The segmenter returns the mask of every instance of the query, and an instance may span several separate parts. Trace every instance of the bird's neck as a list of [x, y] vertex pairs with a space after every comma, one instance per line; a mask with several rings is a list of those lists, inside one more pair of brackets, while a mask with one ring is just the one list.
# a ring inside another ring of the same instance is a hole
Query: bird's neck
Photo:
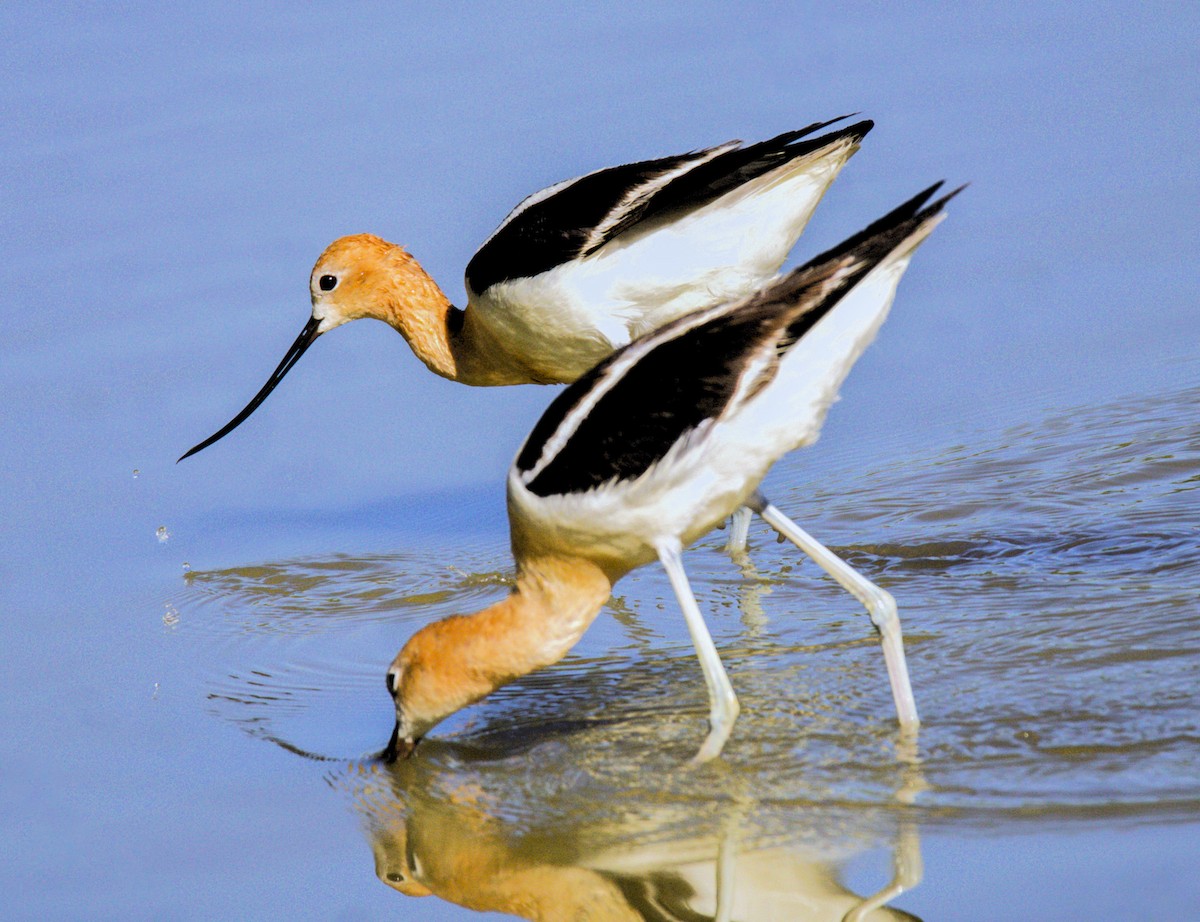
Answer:
[[387, 286], [387, 295], [377, 315], [404, 337], [417, 357], [433, 372], [447, 378], [459, 380], [458, 362], [455, 357], [451, 330], [456, 324], [454, 317], [457, 310], [437, 284], [406, 251], [395, 245], [390, 254], [394, 267]]
[[440, 376], [466, 384], [485, 386], [530, 383], [534, 380], [521, 362], [508, 354], [490, 339], [471, 312], [456, 308], [435, 281], [401, 247], [395, 247], [395, 255], [402, 263], [393, 274], [382, 318], [404, 336], [416, 356], [432, 371]]
[[399, 658], [404, 664], [404, 705], [420, 723], [434, 722], [481, 698], [510, 681], [560, 660], [582, 636], [609, 596], [612, 583], [595, 564], [575, 558], [548, 557], [519, 563], [516, 586], [507, 598], [472, 615], [449, 617], [423, 628], [409, 640]]

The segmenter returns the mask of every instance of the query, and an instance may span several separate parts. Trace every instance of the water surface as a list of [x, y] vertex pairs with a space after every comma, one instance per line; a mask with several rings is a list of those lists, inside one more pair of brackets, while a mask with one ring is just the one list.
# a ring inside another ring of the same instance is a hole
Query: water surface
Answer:
[[[4, 648], [0, 727], [3, 915], [14, 918], [492, 918], [591, 895], [610, 917], [836, 918], [888, 898], [879, 918], [1189, 918], [1197, 904], [1197, 440], [1197, 174], [1186, 159], [1197, 138], [1197, 12], [1186, 6], [957, 6], [953, 11], [777, 4], [413, 7], [360, 4], [298, 9], [229, 3], [180, 8], [133, 3], [113, 8], [5, 4], [0, 165], [4, 337], [0, 337], [0, 603]], [[352, 325], [321, 341], [252, 420], [220, 444], [176, 467], [173, 459], [244, 406], [304, 323], [308, 269], [333, 236], [369, 230], [407, 245], [461, 306], [461, 268], [509, 208], [535, 189], [600, 166], [781, 131], [855, 110], [878, 124], [824, 201], [793, 258], [813, 256], [936, 179], [972, 182], [907, 274], [887, 326], [851, 374], [817, 446], [780, 464], [766, 485], [778, 505], [899, 598], [924, 727], [916, 743], [897, 737], [879, 648], [859, 607], [811, 565], [756, 527], [749, 562], [732, 563], [715, 534], [687, 555], [687, 567], [744, 705], [725, 759], [697, 771], [683, 766], [704, 735], [704, 688], [667, 582], [655, 567], [633, 573], [571, 656], [448, 721], [411, 762], [388, 771], [372, 759], [391, 729], [384, 667], [421, 623], [501, 598], [511, 574], [502, 494], [503, 472], [553, 392], [546, 388], [468, 389], [431, 377], [383, 325]]]
[[[761, 900], [753, 914], [787, 902], [763, 880], [786, 879], [830, 913], [850, 911], [854, 892], [832, 885], [848, 856], [886, 849], [915, 885], [921, 829], [987, 830], [1003, 823], [1057, 830], [1065, 824], [1192, 820], [1200, 806], [1200, 703], [1194, 679], [1200, 646], [1193, 609], [1200, 548], [1195, 520], [1179, 513], [1196, 507], [1200, 442], [1186, 418], [1200, 391], [1188, 390], [1056, 413], [1032, 423], [859, 472], [837, 471], [837, 486], [796, 487], [812, 474], [802, 454], [786, 461], [773, 475], [775, 500], [804, 521], [872, 537], [869, 543], [835, 543], [836, 550], [893, 592], [901, 603], [913, 676], [925, 722], [918, 739], [906, 739], [895, 726], [880, 650], [858, 605], [791, 548], [759, 535], [739, 567], [723, 552], [719, 532], [685, 557], [744, 709], [721, 762], [697, 768], [686, 763], [704, 737], [706, 701], [698, 667], [664, 575], [649, 567], [621, 582], [607, 612], [563, 663], [510, 685], [439, 728], [410, 761], [387, 769], [369, 756], [385, 741], [390, 717], [380, 677], [391, 654], [414, 629], [434, 618], [479, 609], [508, 591], [503, 539], [377, 555], [296, 559], [187, 575], [187, 591], [177, 596], [180, 642], [225, 650], [209, 683], [209, 711], [251, 735], [312, 761], [362, 818], [379, 875], [407, 894], [423, 888], [462, 905], [520, 912], [523, 887], [595, 888], [643, 913], [617, 869], [632, 867], [641, 889], [697, 876], [715, 887], [722, 849], [747, 861], [728, 875]], [[716, 895], [692, 883], [682, 905], [712, 913]], [[498, 878], [479, 870], [494, 862], [507, 869]], [[365, 720], [364, 701], [379, 705], [374, 720]]]

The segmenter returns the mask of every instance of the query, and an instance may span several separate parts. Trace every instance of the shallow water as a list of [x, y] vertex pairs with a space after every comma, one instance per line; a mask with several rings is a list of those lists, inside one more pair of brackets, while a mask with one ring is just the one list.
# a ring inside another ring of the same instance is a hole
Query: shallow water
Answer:
[[[705, 688], [663, 573], [647, 567], [621, 582], [607, 611], [564, 663], [511, 684], [439, 728], [411, 760], [388, 769], [371, 758], [388, 734], [385, 663], [410, 633], [433, 618], [479, 609], [508, 591], [503, 534], [452, 549], [435, 544], [381, 555], [294, 559], [190, 574], [174, 601], [181, 620], [175, 637], [214, 664], [206, 686], [210, 714], [314, 764], [362, 821], [380, 874], [404, 893], [424, 889], [466, 906], [514, 911], [539, 887], [601, 889], [614, 901], [694, 877], [715, 886], [721, 848], [740, 857], [728, 874], [764, 902], [743, 908], [757, 919], [801, 896], [762, 881], [787, 880], [829, 911], [849, 912], [855, 894], [836, 884], [839, 862], [864, 850], [887, 849], [904, 869], [919, 859], [919, 829], [983, 829], [1024, 820], [1049, 829], [1069, 821], [1194, 820], [1200, 807], [1200, 642], [1194, 611], [1200, 540], [1195, 518], [1200, 442], [1186, 421], [1200, 390], [1052, 413], [1040, 421], [859, 473], [839, 471], [837, 488], [798, 489], [806, 474], [803, 454], [787, 461], [773, 475], [775, 501], [802, 520], [872, 537], [871, 543], [834, 542], [840, 554], [892, 591], [901, 604], [912, 673], [925, 722], [917, 740], [897, 733], [878, 645], [858, 605], [790, 548], [755, 532], [752, 550], [739, 568], [723, 551], [719, 531], [684, 558], [744, 708], [731, 742], [718, 765], [687, 766], [705, 731]], [[698, 913], [714, 913], [716, 896], [692, 882], [675, 896]]]
[[[1197, 137], [1195, 11], [1187, 7], [887, 8], [772, 4], [506, 8], [290, 9], [219, 3], [198, 7], [5, 5], [0, 163], [4, 201], [0, 362], [0, 600], [4, 653], [0, 692], [0, 914], [8, 918], [499, 918], [588, 905], [594, 918], [839, 918], [887, 902], [874, 918], [1190, 918], [1200, 902], [1198, 524], [1197, 175], [1183, 156]], [[307, 271], [334, 235], [369, 230], [406, 244], [461, 306], [461, 267], [508, 209], [534, 189], [603, 165], [782, 130], [855, 110], [878, 123], [819, 209], [794, 259], [834, 244], [935, 179], [972, 182], [908, 272], [883, 333], [854, 369], [817, 445], [780, 463], [765, 485], [774, 502], [898, 598], [923, 725], [916, 741], [897, 735], [879, 646], [862, 611], [843, 591], [756, 525], [748, 561], [731, 562], [716, 532], [684, 559], [744, 707], [724, 759], [699, 769], [685, 766], [705, 734], [704, 686], [668, 583], [654, 566], [632, 574], [571, 656], [447, 721], [409, 762], [387, 769], [374, 759], [392, 727], [383, 669], [420, 624], [501, 598], [510, 579], [502, 475], [553, 390], [463, 388], [431, 377], [383, 325], [352, 324], [317, 344], [250, 423], [181, 466], [174, 459], [246, 403], [305, 322]]]
[[[1192, 610], [1200, 551], [1200, 527], [1189, 514], [1200, 498], [1200, 437], [1187, 420], [1200, 388], [1175, 394], [1071, 411], [975, 443], [909, 459], [842, 484], [838, 492], [775, 489], [775, 501], [802, 519], [872, 536], [872, 543], [834, 545], [839, 553], [900, 598], [913, 671], [927, 719], [920, 736], [923, 806], [932, 811], [1073, 813], [1153, 804], [1160, 809], [1195, 809], [1200, 763], [1200, 693], [1192, 680], [1200, 645]], [[213, 707], [223, 718], [321, 757], [345, 758], [355, 752], [344, 723], [310, 720], [305, 710], [354, 713], [357, 701], [379, 692], [382, 655], [427, 621], [483, 607], [507, 592], [506, 552], [500, 537], [449, 551], [433, 546], [381, 556], [304, 559], [190, 574], [175, 604], [199, 643], [235, 643], [245, 661], [239, 673], [214, 678]], [[690, 553], [687, 563], [744, 703], [735, 746], [724, 762], [762, 798], [885, 804], [906, 769], [879, 759], [897, 745], [879, 651], [856, 604], [787, 545], [760, 536], [740, 569], [722, 552], [719, 532]], [[649, 567], [620, 583], [606, 617], [562, 665], [501, 690], [450, 735], [506, 749], [510, 733], [535, 743], [541, 727], [573, 727], [572, 736], [588, 731], [577, 746], [551, 745], [538, 761], [585, 750], [634, 749], [657, 796], [706, 772], [674, 772], [703, 727], [704, 695], [687, 637], [662, 574]], [[621, 762], [601, 757], [587, 770], [593, 781], [631, 791]], [[803, 455], [783, 462], [774, 482], [804, 481]]]

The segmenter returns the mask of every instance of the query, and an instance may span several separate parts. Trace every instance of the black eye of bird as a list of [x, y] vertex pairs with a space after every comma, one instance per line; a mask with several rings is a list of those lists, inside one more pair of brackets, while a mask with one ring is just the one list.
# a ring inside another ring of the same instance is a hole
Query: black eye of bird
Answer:
[[397, 676], [394, 671], [389, 670], [386, 677], [386, 682], [389, 693], [394, 696], [396, 693], [396, 684]]
[[322, 291], [330, 291], [336, 286], [338, 281], [336, 276], [327, 274], [321, 276], [319, 280], [319, 286]]

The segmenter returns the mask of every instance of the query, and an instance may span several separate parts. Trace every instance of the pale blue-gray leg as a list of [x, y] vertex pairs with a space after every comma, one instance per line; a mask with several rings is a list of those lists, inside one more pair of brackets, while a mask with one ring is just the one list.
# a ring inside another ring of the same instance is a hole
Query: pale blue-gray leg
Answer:
[[727, 553], [736, 558], [746, 553], [748, 548], [748, 536], [753, 510], [747, 506], [741, 506], [730, 516], [729, 533], [726, 549]]
[[656, 542], [656, 550], [667, 574], [682, 610], [704, 675], [710, 702], [710, 732], [693, 761], [702, 763], [718, 756], [731, 733], [740, 709], [736, 696], [699, 609], [684, 571], [681, 558], [682, 547], [678, 538], [667, 538]]
[[791, 541], [865, 606], [881, 638], [888, 674], [900, 724], [905, 728], [917, 727], [919, 720], [905, 658], [900, 622], [895, 602], [891, 595], [865, 578], [771, 505], [762, 494], [756, 493], [748, 504], [776, 531]]

